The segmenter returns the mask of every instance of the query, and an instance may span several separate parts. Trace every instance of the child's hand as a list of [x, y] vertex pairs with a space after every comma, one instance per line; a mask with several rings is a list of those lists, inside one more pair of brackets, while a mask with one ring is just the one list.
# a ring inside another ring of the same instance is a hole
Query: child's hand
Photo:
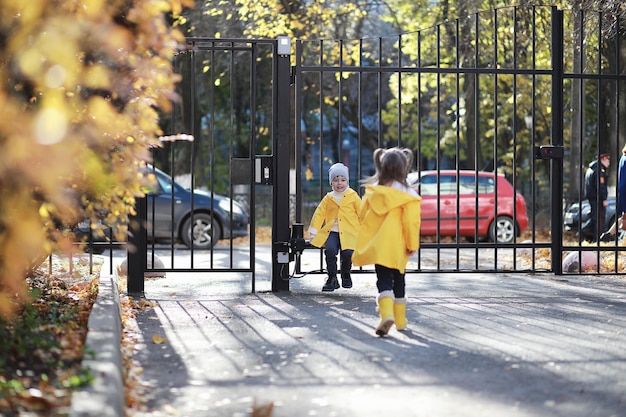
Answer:
[[406, 250], [406, 252], [408, 256], [413, 256], [411, 255], [415, 254], [416, 251], [414, 250]]

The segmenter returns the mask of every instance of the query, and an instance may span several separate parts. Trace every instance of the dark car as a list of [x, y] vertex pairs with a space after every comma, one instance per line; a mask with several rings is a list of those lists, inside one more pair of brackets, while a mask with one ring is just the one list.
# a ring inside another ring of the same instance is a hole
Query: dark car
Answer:
[[[148, 195], [147, 203], [148, 207], [148, 225], [147, 229], [148, 239], [161, 240], [169, 240], [173, 237], [175, 241], [180, 241], [188, 247], [196, 249], [206, 249], [214, 247], [219, 240], [248, 236], [249, 217], [243, 206], [236, 201], [224, 196], [196, 189], [192, 191], [179, 184], [161, 170], [150, 167], [150, 172], [154, 172], [157, 182], [155, 189]], [[90, 229], [88, 222], [80, 222], [75, 230], [76, 236], [85, 236]], [[104, 238], [94, 236], [93, 241], [102, 241]], [[192, 213], [192, 196], [193, 198], [193, 216]]]
[[[580, 202], [574, 202], [568, 206], [564, 214], [564, 231], [569, 232], [578, 233], [580, 229], [584, 238], [593, 238], [593, 232], [590, 217], [591, 207], [588, 200], [583, 200]], [[610, 195], [607, 200], [608, 204], [605, 211], [605, 217], [604, 228], [607, 229], [615, 222], [616, 216], [616, 198]], [[579, 229], [581, 215], [580, 214], [582, 210], [582, 228]]]
[[477, 237], [482, 240], [486, 239], [501, 243], [510, 243], [525, 230], [528, 225], [527, 209], [524, 197], [514, 189], [511, 183], [507, 181], [503, 175], [490, 172], [463, 170], [440, 170], [409, 174], [408, 180], [422, 197], [421, 210], [421, 235], [426, 236], [463, 236], [471, 238]]

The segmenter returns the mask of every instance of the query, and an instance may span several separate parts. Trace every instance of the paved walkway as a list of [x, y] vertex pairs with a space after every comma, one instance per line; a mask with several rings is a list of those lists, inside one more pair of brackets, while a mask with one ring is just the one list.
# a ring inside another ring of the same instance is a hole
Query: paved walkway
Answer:
[[[407, 277], [409, 331], [400, 333], [393, 328], [388, 337], [380, 338], [373, 333], [377, 321], [375, 275], [354, 274], [355, 288], [321, 294], [323, 275], [310, 275], [290, 282], [291, 292], [273, 293], [263, 290], [269, 287], [269, 276], [257, 275], [257, 293], [250, 295], [250, 278], [244, 274], [170, 274], [165, 278], [146, 280], [145, 297], [157, 305], [140, 313], [135, 321], [143, 339], [136, 357], [145, 370], [143, 378], [150, 387], [149, 412], [133, 415], [150, 416], [237, 417], [250, 416], [253, 404], [274, 403], [273, 417], [335, 416], [340, 417], [436, 417], [521, 417], [534, 416], [593, 417], [626, 416], [626, 279], [619, 277], [593, 277], [579, 276], [556, 279], [552, 276], [452, 274], [414, 274]], [[164, 344], [152, 343], [152, 336], [167, 338]]]

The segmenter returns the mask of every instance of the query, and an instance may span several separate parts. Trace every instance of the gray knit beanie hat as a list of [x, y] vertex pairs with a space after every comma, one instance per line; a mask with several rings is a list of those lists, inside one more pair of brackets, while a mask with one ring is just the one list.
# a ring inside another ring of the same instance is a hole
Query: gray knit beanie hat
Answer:
[[332, 184], [332, 181], [334, 177], [339, 176], [344, 176], [349, 183], [349, 173], [348, 169], [344, 164], [340, 163], [334, 163], [329, 169], [329, 183]]

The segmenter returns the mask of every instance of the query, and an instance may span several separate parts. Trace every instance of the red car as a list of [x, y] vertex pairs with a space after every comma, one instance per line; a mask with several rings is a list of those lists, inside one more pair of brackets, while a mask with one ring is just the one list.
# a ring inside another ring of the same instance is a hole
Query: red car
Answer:
[[408, 180], [422, 197], [421, 216], [421, 234], [425, 236], [457, 236], [457, 230], [459, 236], [489, 240], [500, 243], [510, 243], [525, 230], [528, 225], [527, 209], [524, 197], [515, 191], [511, 183], [507, 181], [503, 175], [489, 172], [473, 171], [440, 170], [440, 171], [424, 171], [410, 174]]

